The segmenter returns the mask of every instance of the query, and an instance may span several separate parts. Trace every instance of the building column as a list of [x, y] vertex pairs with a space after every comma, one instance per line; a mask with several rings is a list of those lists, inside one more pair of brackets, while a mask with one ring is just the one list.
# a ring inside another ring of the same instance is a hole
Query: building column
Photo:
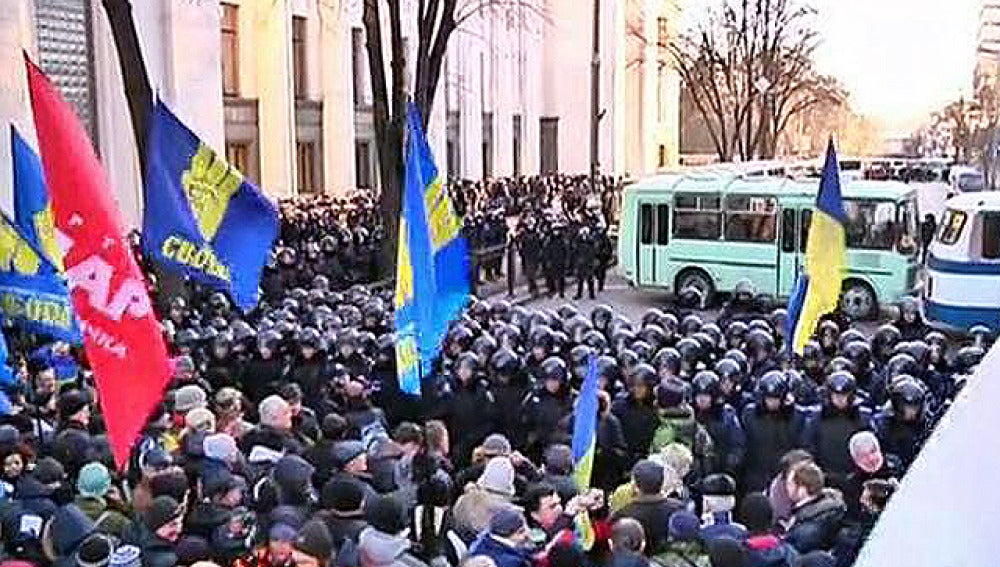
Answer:
[[295, 124], [290, 40], [291, 36], [291, 14], [288, 0], [270, 0], [257, 6], [257, 37], [260, 45], [256, 50], [259, 60], [258, 74], [261, 180], [262, 185], [268, 193], [280, 197], [296, 195]]
[[220, 44], [220, 8], [217, 2], [191, 2], [187, 0], [167, 0], [165, 23], [165, 42], [166, 75], [163, 82], [161, 95], [182, 119], [208, 146], [225, 156], [225, 145]]
[[354, 115], [355, 107], [353, 96], [354, 83], [351, 26], [346, 12], [334, 7], [320, 7], [321, 45], [321, 69], [320, 74], [323, 105], [323, 159], [325, 188], [328, 193], [343, 195], [356, 186], [355, 140], [356, 136]]

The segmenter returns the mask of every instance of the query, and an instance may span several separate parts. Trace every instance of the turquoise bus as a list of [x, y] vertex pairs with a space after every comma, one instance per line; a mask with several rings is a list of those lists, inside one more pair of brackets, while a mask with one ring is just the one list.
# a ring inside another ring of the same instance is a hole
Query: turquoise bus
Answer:
[[[806, 237], [820, 180], [744, 175], [726, 168], [707, 169], [652, 177], [627, 187], [623, 198], [618, 246], [620, 271], [632, 286], [678, 290], [693, 286], [700, 290], [706, 307], [715, 294], [731, 292], [740, 279], [749, 279], [759, 291], [787, 298], [804, 260]], [[889, 303], [917, 289], [918, 214], [915, 190], [898, 182], [857, 180], [845, 175], [841, 186], [849, 221], [847, 228], [848, 268], [841, 300], [844, 313], [855, 320], [876, 317], [880, 303]]]

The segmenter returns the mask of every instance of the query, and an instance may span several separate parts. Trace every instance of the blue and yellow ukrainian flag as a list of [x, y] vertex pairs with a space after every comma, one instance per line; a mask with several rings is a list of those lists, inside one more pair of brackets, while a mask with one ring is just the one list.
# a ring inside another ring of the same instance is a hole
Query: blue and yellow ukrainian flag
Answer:
[[[588, 362], [588, 369], [574, 408], [574, 423], [571, 447], [574, 466], [573, 478], [582, 495], [590, 488], [596, 447], [599, 401], [599, 375], [595, 356], [591, 356]], [[585, 511], [578, 513], [574, 521], [576, 536], [584, 549], [588, 550], [594, 545], [595, 533], [588, 513]]]
[[69, 342], [79, 343], [81, 338], [78, 325], [70, 301], [66, 282], [57, 269], [42, 252], [6, 214], [0, 211], [0, 316], [5, 320], [30, 332], [49, 336]]
[[821, 316], [836, 310], [846, 266], [846, 246], [845, 227], [847, 220], [841, 193], [839, 169], [835, 148], [832, 137], [829, 142], [819, 190], [809, 230], [806, 248], [804, 271], [798, 278], [789, 306], [789, 320], [794, 322], [790, 328], [789, 339], [795, 352], [801, 354], [805, 345], [813, 334]]
[[13, 169], [15, 220], [23, 235], [37, 248], [41, 250], [52, 265], [62, 272], [62, 252], [58, 246], [51, 204], [48, 195], [41, 162], [39, 156], [12, 125], [11, 130], [11, 142]]
[[395, 303], [395, 319], [397, 338], [397, 373], [401, 392], [419, 396], [421, 377], [427, 374], [439, 352], [450, 323], [459, 317], [471, 293], [468, 243], [461, 233], [462, 224], [444, 187], [423, 129], [420, 114], [415, 104], [409, 103], [405, 175], [400, 218]]
[[260, 275], [279, 230], [278, 210], [262, 192], [213, 150], [208, 147], [165, 106], [161, 100], [154, 107], [149, 136], [143, 235], [143, 244], [150, 257], [163, 267], [230, 294], [242, 311], [253, 308], [258, 302]]

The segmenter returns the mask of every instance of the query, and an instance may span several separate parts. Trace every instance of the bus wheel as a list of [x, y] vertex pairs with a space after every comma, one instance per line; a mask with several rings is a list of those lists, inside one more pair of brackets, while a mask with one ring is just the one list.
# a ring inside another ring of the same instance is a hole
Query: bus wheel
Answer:
[[685, 270], [678, 275], [675, 284], [675, 294], [679, 295], [687, 288], [692, 287], [698, 290], [701, 296], [701, 302], [698, 309], [707, 309], [712, 303], [715, 291], [712, 279], [702, 270], [693, 268]]
[[868, 320], [873, 319], [877, 316], [879, 307], [876, 295], [868, 283], [860, 280], [853, 279], [845, 282], [841, 298], [841, 310], [843, 314], [853, 321]]

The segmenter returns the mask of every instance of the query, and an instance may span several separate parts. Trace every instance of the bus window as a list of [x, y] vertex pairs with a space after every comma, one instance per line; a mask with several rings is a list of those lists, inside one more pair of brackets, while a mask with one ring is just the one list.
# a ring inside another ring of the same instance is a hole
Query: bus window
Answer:
[[812, 209], [802, 209], [802, 220], [799, 243], [799, 251], [804, 253], [806, 250], [809, 229], [811, 222]]
[[720, 238], [722, 223], [722, 213], [720, 209], [720, 198], [716, 195], [684, 194], [676, 194], [675, 201], [673, 233], [674, 238], [691, 239], [716, 240]]
[[777, 203], [774, 197], [731, 195], [726, 198], [726, 215], [725, 238], [729, 241], [765, 243], [774, 241], [777, 233], [776, 228], [777, 219], [776, 214]]
[[905, 255], [911, 255], [917, 252], [918, 223], [917, 216], [916, 203], [913, 199], [898, 203], [897, 208], [897, 222], [898, 232], [896, 246], [899, 253]]
[[938, 241], [942, 244], [948, 245], [952, 245], [956, 243], [961, 235], [966, 223], [968, 217], [966, 213], [962, 211], [951, 209], [947, 209], [941, 222], [937, 237]]
[[891, 250], [895, 242], [896, 214], [894, 203], [886, 201], [876, 201], [844, 200], [844, 206], [848, 219], [846, 230], [846, 239], [848, 248], [863, 249]]
[[652, 205], [648, 204], [642, 204], [640, 211], [640, 224], [641, 244], [652, 244], [653, 240], [653, 216]]
[[667, 245], [669, 242], [669, 205], [663, 204], [659, 204], [657, 207], [657, 245]]
[[959, 175], [957, 184], [960, 191], [965, 192], [979, 192], [984, 190], [985, 185], [983, 175], [979, 173], [967, 173]]
[[795, 209], [784, 209], [782, 213], [781, 244], [783, 252], [795, 252], [795, 237], [796, 233], [795, 220]]
[[982, 215], [982, 233], [983, 237], [982, 246], [982, 257], [985, 259], [995, 260], [1000, 258], [1000, 213], [996, 212], [984, 212]]

